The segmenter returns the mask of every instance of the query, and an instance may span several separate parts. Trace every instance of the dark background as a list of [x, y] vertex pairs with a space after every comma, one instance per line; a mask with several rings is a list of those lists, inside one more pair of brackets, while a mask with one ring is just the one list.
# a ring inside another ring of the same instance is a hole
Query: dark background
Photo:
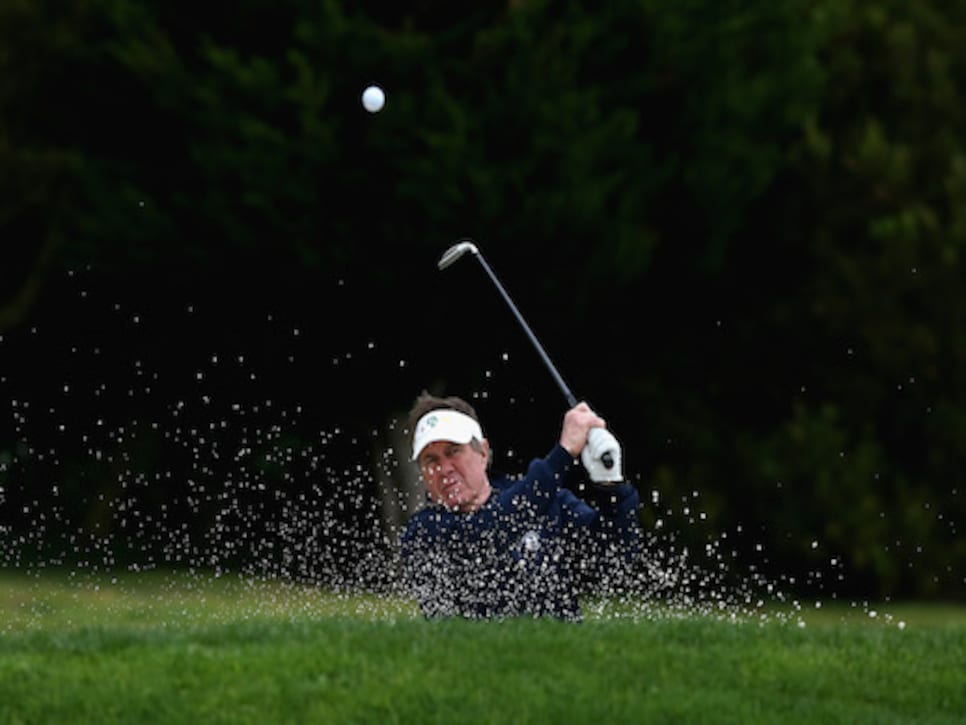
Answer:
[[[724, 536], [735, 557], [782, 573], [828, 591], [874, 596], [962, 598], [966, 544], [961, 534], [966, 436], [966, 104], [966, 2], [765, 2], [518, 2], [369, 4], [291, 0], [198, 3], [77, 1], [0, 3], [0, 533], [6, 565], [52, 562], [219, 565], [247, 561], [319, 578], [341, 567], [364, 571], [366, 549], [381, 489], [400, 476], [398, 435], [407, 409], [421, 389], [466, 397], [477, 406], [501, 467], [516, 469], [554, 443], [565, 402], [494, 289], [471, 259], [439, 274], [435, 261], [459, 237], [473, 236], [574, 390], [605, 416], [626, 447], [626, 469], [642, 494], [645, 526], [672, 526], [695, 548]], [[376, 115], [362, 109], [359, 94], [371, 82], [387, 90], [387, 106]]]

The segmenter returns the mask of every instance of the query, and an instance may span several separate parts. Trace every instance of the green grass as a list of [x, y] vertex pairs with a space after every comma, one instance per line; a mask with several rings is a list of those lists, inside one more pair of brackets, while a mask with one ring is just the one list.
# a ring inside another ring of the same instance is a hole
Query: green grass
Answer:
[[0, 576], [0, 722], [253, 722], [417, 722], [734, 722], [966, 722], [966, 612], [962, 607], [886, 606], [872, 618], [864, 608], [822, 606], [762, 621], [688, 616], [654, 607], [639, 608], [637, 617], [589, 618], [581, 624], [526, 620], [499, 622], [423, 621], [409, 602], [354, 596], [340, 597], [309, 587], [165, 574], [90, 577], [48, 573], [38, 578], [11, 572]]

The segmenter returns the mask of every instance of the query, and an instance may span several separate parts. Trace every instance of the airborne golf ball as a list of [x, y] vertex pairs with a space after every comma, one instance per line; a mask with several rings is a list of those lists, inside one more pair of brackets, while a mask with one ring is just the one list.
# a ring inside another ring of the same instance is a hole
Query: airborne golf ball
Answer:
[[362, 102], [365, 109], [371, 113], [375, 113], [381, 110], [385, 103], [385, 92], [379, 87], [374, 85], [366, 88], [362, 95]]

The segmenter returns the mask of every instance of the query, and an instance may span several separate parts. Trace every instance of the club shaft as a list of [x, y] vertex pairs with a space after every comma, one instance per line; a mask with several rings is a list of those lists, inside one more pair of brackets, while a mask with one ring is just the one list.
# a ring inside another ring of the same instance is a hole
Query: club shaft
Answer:
[[516, 318], [565, 397], [570, 407], [576, 406], [578, 402], [547, 354], [515, 304], [483, 256], [477, 251], [474, 255], [502, 296], [504, 300]]

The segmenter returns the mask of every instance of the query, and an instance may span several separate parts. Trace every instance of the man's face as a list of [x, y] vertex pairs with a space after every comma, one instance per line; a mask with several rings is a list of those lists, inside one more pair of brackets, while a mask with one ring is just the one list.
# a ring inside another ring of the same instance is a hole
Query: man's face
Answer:
[[484, 439], [481, 451], [477, 451], [469, 444], [461, 444], [445, 441], [437, 441], [426, 446], [420, 454], [418, 460], [421, 473], [431, 500], [452, 509], [468, 512], [478, 509], [487, 499], [491, 490], [486, 471], [486, 465], [489, 453], [488, 444]]

